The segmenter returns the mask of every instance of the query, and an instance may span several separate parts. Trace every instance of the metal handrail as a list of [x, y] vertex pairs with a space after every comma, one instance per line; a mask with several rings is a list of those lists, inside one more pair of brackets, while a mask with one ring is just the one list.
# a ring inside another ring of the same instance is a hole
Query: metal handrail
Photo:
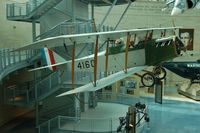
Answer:
[[37, 55], [38, 53], [38, 51], [36, 50], [31, 50], [19, 51], [15, 51], [14, 52], [15, 48], [10, 49], [6, 48], [7, 49], [0, 49], [0, 81], [5, 76], [7, 75], [1, 75], [7, 70], [12, 71], [12, 67], [16, 69], [17, 64], [18, 65], [20, 66], [22, 62], [29, 64], [31, 59]]
[[[56, 117], [51, 119], [41, 124], [37, 127], [39, 133], [51, 133], [51, 130], [47, 130], [50, 129], [55, 130], [59, 132], [59, 130], [68, 132], [66, 131], [83, 132], [95, 132], [95, 126], [96, 126], [100, 125], [96, 122], [102, 121], [106, 126], [104, 126], [105, 131], [100, 131], [103, 132], [111, 132], [116, 130], [114, 126], [115, 125], [114, 122], [118, 121], [118, 118], [87, 118], [79, 117], [81, 118], [66, 116], [58, 116]], [[98, 99], [96, 99], [100, 102], [104, 102], [124, 104], [132, 106], [136, 103], [138, 102], [145, 103], [146, 101], [137, 97], [130, 95], [119, 94], [107, 93], [98, 93], [97, 95]], [[78, 129], [78, 124], [82, 121], [84, 121], [85, 124], [88, 123], [87, 131], [83, 131], [83, 129]], [[69, 128], [64, 128], [63, 125], [71, 125], [67, 127]], [[136, 117], [141, 117], [139, 116], [138, 116]]]

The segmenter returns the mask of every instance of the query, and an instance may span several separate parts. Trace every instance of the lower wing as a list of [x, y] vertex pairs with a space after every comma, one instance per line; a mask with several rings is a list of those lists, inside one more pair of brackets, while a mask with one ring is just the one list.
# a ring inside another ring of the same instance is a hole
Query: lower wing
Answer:
[[55, 97], [59, 97], [72, 94], [83, 92], [94, 91], [101, 89], [104, 87], [114, 83], [119, 80], [123, 79], [127, 77], [144, 69], [148, 67], [149, 66], [136, 66], [138, 67], [129, 68], [126, 73], [123, 71], [118, 72], [111, 75], [107, 77], [97, 80], [97, 85], [95, 86], [94, 87], [93, 83], [90, 83], [74, 89], [63, 93]]

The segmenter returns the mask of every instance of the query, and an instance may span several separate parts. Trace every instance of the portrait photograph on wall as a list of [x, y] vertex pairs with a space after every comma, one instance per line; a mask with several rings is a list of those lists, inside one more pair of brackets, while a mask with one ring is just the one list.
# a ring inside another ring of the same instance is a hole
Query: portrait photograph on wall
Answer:
[[179, 36], [184, 44], [186, 45], [187, 50], [194, 50], [194, 29], [179, 29]]

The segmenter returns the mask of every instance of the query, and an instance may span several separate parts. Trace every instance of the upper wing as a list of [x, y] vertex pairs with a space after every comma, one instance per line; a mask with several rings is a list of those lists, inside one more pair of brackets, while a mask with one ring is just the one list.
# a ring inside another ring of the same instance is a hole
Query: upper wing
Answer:
[[65, 35], [53, 37], [48, 38], [32, 43], [21, 47], [15, 50], [22, 50], [33, 49], [37, 49], [41, 48], [46, 47], [50, 48], [53, 47], [63, 46], [64, 42], [67, 46], [73, 45], [75, 41], [77, 45], [78, 44], [85, 43], [90, 43], [95, 42], [97, 35], [99, 38], [99, 43], [104, 42], [109, 39], [111, 40], [115, 40], [120, 38], [123, 37], [127, 36], [127, 32], [128, 33], [132, 34], [130, 35], [144, 33], [148, 31], [152, 31], [155, 33], [156, 31], [160, 32], [161, 31], [165, 31], [169, 30], [170, 31], [175, 30], [180, 28], [182, 27], [169, 27], [165, 28], [155, 28], [139, 29], [125, 30], [113, 31], [105, 32], [89, 33], [81, 34]]
[[76, 93], [91, 91], [95, 91], [103, 88], [104, 87], [114, 83], [119, 80], [123, 79], [127, 77], [144, 69], [148, 67], [149, 66], [139, 66], [137, 67], [129, 68], [126, 74], [124, 71], [122, 71], [118, 72], [107, 77], [103, 78], [99, 80], [97, 80], [97, 85], [95, 88], [92, 83], [87, 84], [82, 86], [66, 92], [61, 94], [56, 97], [58, 97], [66, 95], [68, 95]]

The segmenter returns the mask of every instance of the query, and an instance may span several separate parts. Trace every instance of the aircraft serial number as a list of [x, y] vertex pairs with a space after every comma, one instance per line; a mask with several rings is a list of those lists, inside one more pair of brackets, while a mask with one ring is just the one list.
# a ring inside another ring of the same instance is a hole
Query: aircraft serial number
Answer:
[[94, 67], [94, 60], [89, 60], [91, 61], [83, 61], [78, 63], [77, 67], [80, 69], [82, 69]]

